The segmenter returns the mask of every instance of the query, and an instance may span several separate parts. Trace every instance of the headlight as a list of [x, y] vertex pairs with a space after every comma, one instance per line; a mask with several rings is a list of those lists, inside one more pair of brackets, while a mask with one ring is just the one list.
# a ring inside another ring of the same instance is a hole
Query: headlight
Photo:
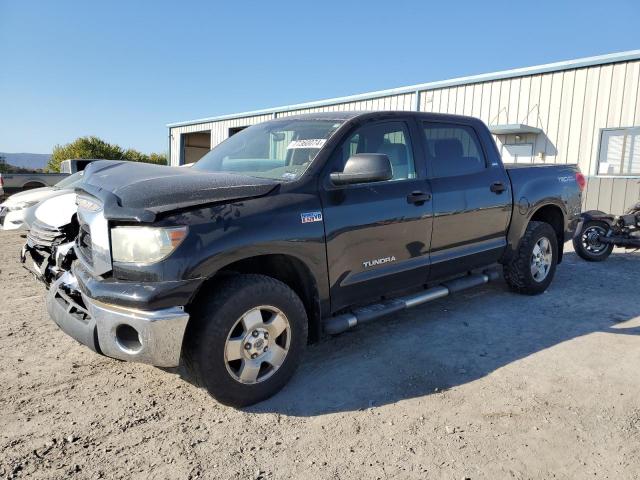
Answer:
[[150, 227], [124, 226], [111, 229], [112, 255], [113, 261], [117, 262], [147, 264], [155, 263], [169, 256], [180, 244], [186, 236], [188, 227], [174, 227], [170, 228]]
[[27, 202], [21, 202], [14, 205], [10, 206], [7, 207], [9, 211], [17, 211], [25, 209], [35, 205], [39, 202], [37, 201], [29, 201]]

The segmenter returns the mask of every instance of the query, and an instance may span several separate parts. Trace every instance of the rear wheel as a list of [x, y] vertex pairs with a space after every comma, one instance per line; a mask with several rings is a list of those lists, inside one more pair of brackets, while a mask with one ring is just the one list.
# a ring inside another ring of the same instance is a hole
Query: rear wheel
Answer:
[[511, 289], [519, 293], [530, 295], [540, 294], [546, 290], [554, 277], [558, 256], [558, 246], [556, 232], [547, 222], [531, 221], [527, 227], [516, 254], [510, 262], [504, 265], [503, 272], [505, 280]]
[[573, 238], [573, 245], [576, 253], [583, 259], [588, 261], [597, 262], [606, 260], [613, 250], [613, 245], [602, 243], [599, 239], [607, 234], [609, 226], [606, 222], [598, 221], [590, 221], [583, 224], [581, 231]]
[[278, 392], [288, 381], [301, 361], [307, 339], [307, 316], [301, 300], [290, 288], [280, 281], [261, 275], [236, 275], [217, 285], [215, 295], [201, 300], [194, 309], [185, 344], [185, 363], [198, 383], [206, 388], [209, 393], [220, 402], [235, 407], [247, 406], [263, 400]]

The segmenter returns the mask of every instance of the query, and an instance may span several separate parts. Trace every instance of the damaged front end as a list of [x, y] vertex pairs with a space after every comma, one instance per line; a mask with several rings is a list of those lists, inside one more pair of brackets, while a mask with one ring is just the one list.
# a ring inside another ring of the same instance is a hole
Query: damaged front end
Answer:
[[71, 271], [62, 273], [52, 285], [47, 295], [46, 304], [49, 315], [62, 331], [95, 352], [117, 359], [145, 363], [163, 367], [175, 367], [179, 365], [182, 342], [189, 316], [180, 306], [151, 311], [145, 311], [103, 303], [94, 299], [82, 292], [83, 288], [79, 283], [76, 263]]
[[48, 288], [64, 273], [70, 270], [72, 262], [76, 259], [74, 248], [75, 240], [78, 234], [78, 222], [73, 221], [66, 225], [59, 227], [48, 225], [39, 220], [35, 220], [32, 225], [27, 235], [27, 241], [22, 250], [20, 259], [23, 266]]
[[72, 223], [73, 228], [66, 231], [34, 223], [25, 248], [25, 257], [30, 257], [33, 263], [33, 274], [47, 285], [46, 305], [50, 317], [64, 333], [98, 353], [113, 358], [150, 364], [163, 367], [176, 367], [179, 363], [183, 338], [189, 316], [181, 303], [161, 306], [158, 302], [170, 302], [178, 298], [172, 293], [191, 281], [172, 281], [138, 283], [121, 281], [113, 277], [110, 241], [110, 222], [117, 214], [128, 221], [153, 218], [145, 212], [122, 209], [113, 194], [84, 185], [77, 198], [77, 212]]

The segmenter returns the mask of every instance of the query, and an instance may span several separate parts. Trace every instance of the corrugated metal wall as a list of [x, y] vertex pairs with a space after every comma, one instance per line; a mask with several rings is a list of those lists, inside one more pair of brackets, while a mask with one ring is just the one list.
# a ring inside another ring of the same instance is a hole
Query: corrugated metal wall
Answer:
[[[600, 136], [600, 129], [640, 125], [640, 60], [633, 61], [594, 66], [420, 91], [419, 110], [429, 112], [451, 113], [478, 117], [489, 125], [522, 123], [542, 129], [543, 135], [501, 135], [495, 137], [499, 147], [503, 144], [530, 143], [534, 145], [535, 162], [547, 163], [578, 163], [583, 172], [589, 177], [587, 189], [584, 199], [586, 209], [597, 209], [620, 214], [625, 207], [640, 198], [640, 178], [605, 178], [596, 176]], [[366, 110], [412, 110], [416, 103], [416, 93], [412, 92], [288, 111], [276, 113], [278, 117], [310, 112]], [[228, 128], [253, 124], [273, 118], [273, 113], [171, 128], [171, 165], [178, 165], [180, 160], [180, 135], [188, 132], [211, 130], [212, 147], [228, 137]]]
[[590, 177], [588, 187], [583, 200], [585, 210], [593, 210], [595, 209], [616, 214], [622, 213], [634, 204], [640, 200], [640, 179], [636, 178], [620, 179], [600, 177]]
[[372, 99], [341, 103], [319, 107], [296, 110], [278, 113], [277, 116], [282, 117], [299, 114], [318, 112], [347, 111], [386, 110], [413, 110], [415, 103], [415, 93], [409, 93]]
[[420, 111], [452, 113], [477, 117], [489, 125], [521, 123], [543, 129], [543, 135], [506, 135], [494, 136], [499, 147], [503, 144], [534, 143], [534, 154], [543, 153], [534, 161], [546, 163], [577, 163], [589, 178], [583, 208], [619, 213], [640, 197], [640, 178], [605, 178], [596, 176], [601, 129], [640, 125], [640, 60], [514, 78], [432, 90], [421, 94]]

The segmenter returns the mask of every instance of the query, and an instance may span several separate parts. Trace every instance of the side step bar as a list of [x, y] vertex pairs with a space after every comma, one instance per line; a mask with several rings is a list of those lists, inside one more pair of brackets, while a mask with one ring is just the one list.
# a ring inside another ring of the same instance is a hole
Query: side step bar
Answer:
[[461, 291], [484, 284], [496, 279], [499, 275], [496, 270], [488, 270], [480, 274], [471, 274], [445, 282], [440, 285], [430, 288], [422, 292], [392, 299], [379, 303], [370, 305], [356, 309], [352, 312], [325, 319], [323, 323], [324, 331], [331, 335], [339, 334], [358, 325], [372, 321], [382, 316], [393, 313], [441, 298], [445, 297], [452, 293]]

